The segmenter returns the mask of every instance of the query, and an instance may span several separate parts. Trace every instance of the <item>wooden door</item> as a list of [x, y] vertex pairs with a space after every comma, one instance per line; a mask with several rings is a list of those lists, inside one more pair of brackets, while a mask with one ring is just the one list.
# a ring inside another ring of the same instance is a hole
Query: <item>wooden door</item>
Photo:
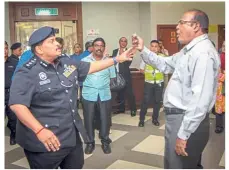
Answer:
[[64, 40], [64, 48], [69, 55], [72, 55], [74, 53], [73, 50], [74, 44], [77, 43], [77, 32], [76, 28], [77, 30], [76, 22], [72, 21], [62, 21], [61, 24], [62, 30], [61, 28], [62, 32], [62, 37]]
[[157, 38], [158, 40], [162, 40], [163, 42], [164, 47], [169, 51], [169, 55], [173, 55], [173, 54], [178, 52], [179, 51], [179, 47], [177, 39], [176, 30], [176, 25], [157, 25]]
[[218, 48], [219, 50], [222, 46], [222, 44], [225, 39], [225, 25], [218, 25]]
[[[63, 21], [65, 25], [68, 25], [67, 21], [71, 22], [72, 23], [77, 26], [72, 27], [74, 28], [73, 33], [76, 33], [77, 38], [75, 39], [81, 44], [83, 44], [83, 37], [82, 10], [82, 6], [81, 2], [54, 2], [56, 3], [50, 2], [9, 2], [9, 21], [11, 36], [11, 42], [15, 42], [17, 38], [16, 25], [17, 22], [37, 22], [37, 23], [49, 21]], [[57, 8], [58, 10], [58, 14], [56, 15], [36, 15], [35, 13], [35, 9], [37, 8]], [[66, 33], [70, 31], [70, 27], [65, 26]], [[59, 31], [62, 29], [58, 27]]]

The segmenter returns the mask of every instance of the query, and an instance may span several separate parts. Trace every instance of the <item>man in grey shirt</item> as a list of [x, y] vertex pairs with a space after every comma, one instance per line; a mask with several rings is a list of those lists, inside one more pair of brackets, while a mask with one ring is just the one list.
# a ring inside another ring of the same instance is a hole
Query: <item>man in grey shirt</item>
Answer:
[[164, 168], [182, 169], [187, 168], [197, 168], [198, 161], [209, 139], [209, 114], [215, 102], [218, 72], [220, 64], [219, 55], [209, 39], [207, 34], [209, 22], [207, 14], [202, 11], [194, 9], [185, 12], [177, 26], [177, 33], [178, 41], [185, 46], [180, 52], [170, 57], [161, 57], [152, 52], [145, 47], [142, 39], [138, 35], [133, 35], [132, 40], [133, 45], [141, 52], [141, 56], [145, 63], [155, 66], [162, 72], [166, 74], [173, 73], [165, 92], [164, 97], [164, 106], [166, 126], [165, 131], [165, 147]]

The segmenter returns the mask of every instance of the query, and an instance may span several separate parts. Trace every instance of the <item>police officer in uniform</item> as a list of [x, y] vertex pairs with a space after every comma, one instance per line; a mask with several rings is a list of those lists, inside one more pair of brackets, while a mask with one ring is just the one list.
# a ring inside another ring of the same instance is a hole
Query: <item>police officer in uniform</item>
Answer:
[[18, 42], [14, 43], [11, 47], [12, 48], [10, 48], [12, 53], [10, 57], [14, 58], [15, 60], [19, 61], [19, 57], [21, 56], [23, 51], [22, 50], [22, 44]]
[[31, 168], [48, 169], [52, 169], [60, 167], [65, 169], [70, 168], [79, 169], [83, 167], [84, 159], [82, 143], [78, 131], [87, 144], [88, 137], [83, 125], [82, 121], [77, 111], [77, 97], [78, 81], [83, 81], [88, 74], [102, 70], [113, 65], [118, 62], [122, 62], [131, 60], [133, 55], [131, 49], [114, 59], [109, 59], [90, 63], [86, 62], [74, 62], [67, 56], [63, 54], [61, 56], [61, 51], [55, 38], [54, 28], [46, 26], [34, 31], [29, 40], [29, 44], [35, 56], [26, 63], [15, 73], [10, 93], [10, 99], [9, 103], [10, 107], [16, 114], [19, 120], [17, 126], [17, 132], [16, 139], [18, 144], [23, 148]]
[[[143, 100], [141, 106], [140, 116], [140, 120], [138, 126], [140, 127], [144, 127], [144, 122], [148, 107], [152, 101], [153, 107], [152, 122], [155, 126], [159, 126], [160, 124], [158, 120], [160, 109], [162, 105], [162, 96], [164, 85], [164, 78], [163, 74], [159, 70], [154, 67], [147, 64], [142, 60], [141, 64], [140, 65], [140, 73], [144, 73], [145, 77], [144, 90], [144, 95]], [[162, 56], [165, 54], [159, 53], [160, 46], [159, 48], [159, 42], [156, 40], [152, 40], [150, 43], [150, 50], [158, 55]]]
[[16, 131], [16, 124], [17, 118], [14, 112], [9, 108], [8, 103], [9, 99], [9, 95], [11, 83], [11, 79], [13, 75], [15, 69], [18, 62], [18, 59], [14, 58], [13, 56], [9, 57], [8, 56], [8, 45], [6, 41], [5, 42], [5, 77], [5, 114], [7, 115], [8, 119], [7, 127], [9, 128], [11, 132], [10, 137], [10, 145], [15, 145], [16, 143], [15, 137]]

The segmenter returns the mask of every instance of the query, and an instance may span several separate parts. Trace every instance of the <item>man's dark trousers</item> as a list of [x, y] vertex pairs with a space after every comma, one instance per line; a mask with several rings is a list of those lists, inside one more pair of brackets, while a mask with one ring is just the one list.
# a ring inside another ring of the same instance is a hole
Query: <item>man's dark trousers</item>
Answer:
[[158, 120], [159, 112], [162, 105], [162, 96], [164, 85], [164, 83], [157, 84], [153, 84], [146, 82], [144, 84], [144, 94], [143, 101], [141, 106], [140, 117], [140, 121], [144, 122], [146, 113], [147, 113], [147, 110], [151, 102], [152, 102], [153, 106], [153, 109], [152, 120]]
[[[99, 110], [100, 112], [100, 131], [101, 143], [104, 144], [110, 144], [109, 134], [111, 123], [111, 100], [103, 101], [102, 102], [98, 96], [98, 100], [96, 101], [91, 101], [85, 100], [83, 97], [83, 105], [84, 113], [83, 111], [84, 117], [84, 125], [88, 134], [89, 139], [88, 143], [94, 144], [95, 142], [94, 137], [95, 139], [95, 134], [94, 132], [95, 128], [94, 128], [95, 112]], [[98, 107], [98, 109], [94, 109], [97, 107]]]

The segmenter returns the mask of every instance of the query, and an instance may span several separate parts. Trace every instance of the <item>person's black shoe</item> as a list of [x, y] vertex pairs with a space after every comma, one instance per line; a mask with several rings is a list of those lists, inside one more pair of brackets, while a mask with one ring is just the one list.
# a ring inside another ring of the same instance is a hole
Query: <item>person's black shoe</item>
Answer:
[[109, 144], [102, 144], [102, 146], [101, 147], [105, 155], [106, 154], [110, 154], [111, 152], [111, 148]]
[[92, 152], [93, 152], [95, 148], [95, 144], [86, 144], [85, 153], [86, 154], [92, 154]]
[[131, 111], [131, 115], [132, 117], [136, 116], [136, 111]]
[[222, 133], [224, 129], [223, 127], [216, 127], [215, 132], [216, 133]]
[[10, 138], [10, 145], [15, 145], [16, 144], [15, 133], [11, 133]]
[[152, 120], [152, 123], [156, 126], [160, 126], [160, 122], [159, 124], [158, 120]]
[[197, 169], [204, 169], [204, 167], [200, 164], [198, 164], [196, 168]]
[[138, 127], [139, 126], [140, 127], [144, 127], [144, 121], [139, 121]]

